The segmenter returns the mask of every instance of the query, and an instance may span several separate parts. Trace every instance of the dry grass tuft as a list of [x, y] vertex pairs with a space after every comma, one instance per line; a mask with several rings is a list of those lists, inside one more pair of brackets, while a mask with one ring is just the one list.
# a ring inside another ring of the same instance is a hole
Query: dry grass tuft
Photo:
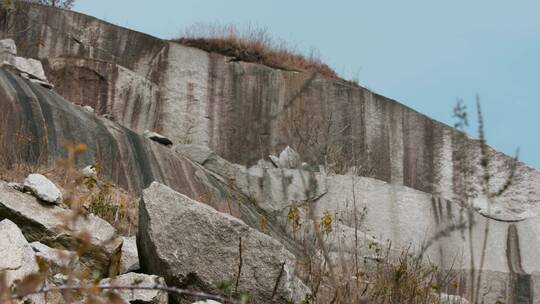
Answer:
[[[393, 259], [389, 258], [389, 254], [377, 264], [376, 269], [369, 274], [369, 280], [372, 284], [368, 288], [369, 299], [374, 303], [390, 304], [391, 303], [439, 303], [438, 292], [442, 289], [447, 289], [450, 280], [438, 281], [436, 277], [441, 277], [442, 273], [436, 266], [425, 262], [420, 259], [407, 249], [400, 253], [399, 257]], [[442, 277], [451, 278], [449, 275], [443, 275]]]
[[97, 176], [83, 176], [79, 173], [74, 182], [78, 185], [72, 199], [82, 206], [86, 210], [105, 220], [115, 227], [118, 233], [122, 235], [130, 236], [135, 234], [137, 230], [138, 216], [138, 198], [135, 194], [130, 193], [115, 185], [105, 178], [100, 173], [99, 164], [93, 165], [98, 168], [98, 172]]
[[236, 26], [230, 25], [226, 26], [212, 25], [203, 25], [199, 24], [189, 28], [180, 38], [173, 40], [184, 45], [202, 49], [209, 52], [213, 52], [234, 58], [234, 60], [258, 63], [271, 67], [286, 70], [304, 72], [316, 72], [327, 77], [335, 79], [341, 79], [335, 71], [327, 65], [323, 63], [313, 52], [308, 56], [303, 55], [295, 51], [283, 41], [272, 38], [269, 34], [267, 30], [250, 28], [244, 31], [240, 31]]
[[[356, 274], [354, 270], [354, 260], [349, 257], [340, 256], [339, 261], [335, 261], [334, 267], [337, 272], [333, 274], [329, 266], [332, 262], [324, 258], [322, 254], [309, 256], [297, 266], [300, 273], [313, 292], [312, 301], [306, 303], [332, 303], [336, 304], [355, 303], [373, 303], [388, 304], [407, 303], [430, 304], [446, 303], [445, 296], [448, 291], [463, 297], [463, 290], [457, 290], [462, 280], [461, 274], [452, 270], [444, 270], [420, 257], [408, 248], [399, 250], [391, 247], [384, 248], [379, 245], [370, 246], [369, 251], [373, 251], [373, 256], [362, 256], [362, 262]], [[465, 302], [456, 300], [456, 304]]]
[[[115, 227], [118, 233], [122, 235], [132, 235], [136, 233], [138, 218], [138, 196], [128, 192], [113, 183], [101, 174], [101, 168], [99, 163], [93, 164], [97, 172], [97, 176], [85, 176], [75, 168], [74, 161], [68, 158], [58, 160], [55, 164], [48, 166], [38, 164], [45, 163], [40, 155], [37, 162], [27, 162], [27, 156], [23, 155], [16, 149], [4, 149], [4, 151], [14, 152], [0, 155], [0, 180], [22, 183], [26, 176], [32, 173], [40, 173], [47, 177], [63, 190], [64, 198], [64, 204], [71, 208], [81, 208], [86, 212], [92, 213], [108, 222]], [[73, 154], [86, 152], [84, 145], [67, 145], [67, 151], [74, 150]], [[78, 146], [83, 150], [75, 151]]]

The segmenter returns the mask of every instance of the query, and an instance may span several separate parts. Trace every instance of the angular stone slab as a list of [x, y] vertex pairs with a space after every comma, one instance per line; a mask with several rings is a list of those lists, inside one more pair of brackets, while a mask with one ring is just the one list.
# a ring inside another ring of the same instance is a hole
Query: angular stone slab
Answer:
[[[310, 291], [294, 274], [295, 257], [276, 240], [249, 227], [239, 220], [215, 210], [208, 206], [195, 201], [159, 183], [152, 183], [150, 187], [143, 191], [143, 198], [140, 202], [138, 245], [142, 271], [163, 276], [169, 285], [192, 288], [219, 294], [219, 285], [230, 284], [235, 287], [238, 278], [238, 293], [247, 292], [255, 303], [282, 303], [289, 300], [300, 301]], [[242, 266], [239, 278], [238, 274], [240, 262]]]

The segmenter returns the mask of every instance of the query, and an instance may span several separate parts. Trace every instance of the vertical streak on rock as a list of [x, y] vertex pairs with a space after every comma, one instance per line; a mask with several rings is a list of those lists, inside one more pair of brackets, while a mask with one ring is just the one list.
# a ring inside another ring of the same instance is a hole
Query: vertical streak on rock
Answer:
[[450, 221], [453, 219], [452, 214], [452, 202], [448, 200], [445, 200], [446, 204], [447, 220]]
[[389, 137], [391, 172], [390, 178], [391, 183], [398, 185], [403, 185], [404, 176], [403, 175], [403, 156], [404, 152], [403, 141], [403, 123], [402, 108], [398, 107], [394, 104], [389, 105], [389, 120], [390, 124]]
[[[436, 226], [435, 229], [435, 233], [445, 228], [447, 221], [445, 220], [443, 208], [442, 203], [443, 203], [441, 198], [432, 195], [432, 210], [434, 217]], [[446, 266], [445, 259], [443, 244], [440, 242], [435, 242], [437, 247], [439, 256], [439, 262], [442, 267]]]
[[366, 107], [366, 129], [368, 148], [368, 154], [371, 164], [373, 164], [373, 177], [386, 181], [390, 181], [391, 172], [389, 134], [390, 134], [387, 114], [389, 107], [389, 103], [379, 95], [369, 92], [365, 101]]
[[434, 195], [432, 198], [432, 209], [435, 220], [436, 225], [439, 226], [440, 226], [441, 222], [438, 210], [439, 210], [438, 205], [437, 207], [439, 200]]
[[452, 191], [453, 187], [453, 172], [452, 159], [453, 155], [451, 131], [449, 128], [443, 126], [433, 125], [434, 129], [433, 140], [433, 162], [432, 179], [431, 181], [433, 194], [446, 199], [453, 199], [453, 195]]
[[209, 59], [208, 60], [207, 85], [207, 106], [205, 118], [208, 120], [208, 135], [209, 145], [213, 150], [216, 145], [215, 122], [214, 112], [216, 105], [216, 79], [217, 75], [216, 58], [215, 54], [208, 54]]
[[155, 83], [159, 84], [159, 90], [157, 90], [155, 99], [156, 105], [154, 108], [154, 118], [153, 129], [159, 132], [163, 132], [162, 118], [163, 114], [162, 110], [163, 110], [164, 95], [161, 91], [165, 89], [162, 84], [165, 83], [166, 74], [162, 71], [166, 71], [167, 67], [170, 50], [170, 46], [171, 45], [167, 44], [160, 50], [160, 54], [157, 58], [158, 62], [156, 67], [153, 72], [152, 81]]
[[507, 250], [506, 248], [507, 260], [510, 274], [507, 298], [507, 304], [532, 304], [533, 298], [531, 286], [531, 279], [530, 274], [525, 273], [522, 267], [518, 230], [514, 224], [510, 224], [508, 227], [507, 242]]

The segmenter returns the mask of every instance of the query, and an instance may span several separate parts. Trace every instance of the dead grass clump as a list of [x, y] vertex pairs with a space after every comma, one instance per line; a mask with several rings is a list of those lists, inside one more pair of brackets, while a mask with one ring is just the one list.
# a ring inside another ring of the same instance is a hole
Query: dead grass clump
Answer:
[[[373, 251], [373, 256], [363, 256], [360, 269], [355, 273], [354, 259], [342, 256], [333, 262], [324, 258], [322, 254], [306, 257], [306, 261], [299, 265], [300, 271], [313, 292], [313, 303], [333, 303], [337, 304], [354, 303], [362, 304], [367, 303], [387, 304], [408, 303], [429, 304], [448, 303], [444, 300], [449, 296], [445, 293], [452, 290], [454, 295], [460, 280], [459, 274], [451, 270], [443, 270], [413, 252], [408, 248], [401, 250], [393, 249], [390, 245], [385, 249], [378, 245], [370, 246], [369, 251]], [[460, 293], [454, 303], [464, 303], [459, 296], [464, 296]], [[335, 263], [334, 267], [337, 272], [333, 274], [330, 263]]]
[[258, 63], [271, 67], [286, 70], [305, 72], [316, 72], [333, 79], [341, 79], [334, 70], [327, 65], [321, 62], [313, 52], [308, 56], [300, 54], [291, 49], [285, 42], [272, 38], [266, 29], [257, 29], [249, 28], [244, 31], [240, 31], [236, 26], [202, 25], [198, 24], [190, 28], [179, 38], [174, 41], [185, 45], [202, 49], [209, 52], [213, 52], [234, 58], [234, 60]]
[[92, 166], [97, 169], [97, 176], [78, 176], [78, 183], [81, 185], [75, 196], [74, 200], [81, 204], [87, 211], [96, 215], [105, 220], [115, 227], [118, 233], [122, 235], [130, 236], [135, 234], [137, 230], [138, 216], [138, 198], [134, 195], [113, 184], [105, 178], [101, 176], [100, 172], [99, 163]]
[[439, 303], [437, 293], [440, 287], [436, 280], [437, 276], [439, 272], [436, 266], [427, 264], [407, 250], [404, 250], [397, 259], [393, 259], [385, 258], [378, 263], [375, 271], [370, 272], [369, 277], [370, 284], [369, 289], [369, 299], [374, 303], [388, 304], [395, 303]]

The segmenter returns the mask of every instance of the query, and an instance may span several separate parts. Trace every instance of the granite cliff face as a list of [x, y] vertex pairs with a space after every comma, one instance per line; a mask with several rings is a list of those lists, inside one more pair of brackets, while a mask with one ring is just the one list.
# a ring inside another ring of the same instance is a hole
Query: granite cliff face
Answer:
[[[119, 27], [76, 12], [26, 4], [16, 15], [3, 15], [0, 24], [0, 38], [14, 38], [20, 56], [41, 59], [48, 80], [56, 87], [53, 91], [23, 79], [11, 70], [0, 68], [0, 154], [33, 162], [50, 164], [65, 156], [65, 141], [85, 143], [89, 150], [79, 162], [81, 167], [99, 160], [107, 177], [124, 188], [139, 193], [155, 180], [195, 200], [205, 202], [218, 210], [227, 212], [280, 241], [288, 251], [300, 257], [305, 248], [296, 240], [299, 232], [306, 241], [315, 239], [308, 214], [317, 219], [332, 213], [335, 225], [334, 233], [327, 238], [330, 254], [367, 254], [353, 244], [360, 229], [365, 244], [387, 240], [404, 247], [411, 243], [421, 247], [425, 240], [432, 242], [425, 254], [442, 267], [464, 272], [481, 262], [483, 223], [490, 222], [493, 230], [486, 242], [489, 249], [481, 285], [487, 301], [511, 303], [539, 303], [540, 267], [536, 260], [539, 251], [540, 172], [519, 162], [511, 188], [493, 202], [494, 210], [486, 209], [484, 196], [474, 197], [468, 210], [457, 198], [472, 186], [480, 188], [482, 176], [462, 177], [464, 166], [478, 169], [480, 165], [480, 147], [478, 142], [459, 132], [385, 97], [343, 81], [325, 78], [315, 73], [302, 73], [275, 69], [184, 46]], [[513, 166], [512, 158], [489, 148], [490, 189], [502, 188]], [[294, 168], [279, 168], [268, 162], [259, 162], [287, 146], [293, 147], [306, 163]], [[169, 148], [141, 136], [146, 129], [168, 136], [175, 147]], [[290, 212], [295, 208], [304, 216], [300, 231], [291, 228]], [[467, 232], [457, 229], [438, 235], [450, 227], [465, 225], [469, 222], [481, 223]], [[315, 193], [309, 193], [307, 180], [315, 181]], [[464, 214], [475, 209], [473, 216], [464, 221]], [[360, 226], [351, 219], [365, 218]], [[85, 110], [82, 106], [93, 107], [95, 114]], [[353, 200], [359, 204], [352, 210], [350, 204]], [[17, 134], [33, 139], [26, 142]], [[458, 264], [453, 263], [456, 256], [461, 258]]]
[[[363, 175], [451, 198], [459, 172], [456, 162], [456, 151], [467, 149], [474, 153], [476, 142], [451, 128], [385, 97], [338, 80], [324, 78], [319, 75], [278, 70], [255, 64], [234, 61], [230, 58], [181, 45], [122, 28], [78, 13], [37, 6], [30, 6], [7, 23], [12, 25], [7, 32], [7, 26], [0, 27], [0, 33], [15, 40], [23, 56], [42, 59], [49, 78], [60, 95], [74, 103], [90, 105], [100, 114], [110, 114], [116, 122], [135, 131], [154, 130], [168, 136], [176, 143], [190, 143], [208, 146], [229, 161], [251, 166], [259, 159], [280, 151], [287, 145], [295, 147], [306, 160], [332, 164], [337, 171], [343, 172], [350, 166], [360, 167]], [[520, 163], [517, 184], [522, 193], [530, 190], [529, 183], [537, 184], [540, 180], [538, 172]], [[498, 178], [503, 178], [511, 159], [494, 151], [496, 160], [492, 169]], [[523, 197], [522, 202], [538, 203], [537, 192]]]

